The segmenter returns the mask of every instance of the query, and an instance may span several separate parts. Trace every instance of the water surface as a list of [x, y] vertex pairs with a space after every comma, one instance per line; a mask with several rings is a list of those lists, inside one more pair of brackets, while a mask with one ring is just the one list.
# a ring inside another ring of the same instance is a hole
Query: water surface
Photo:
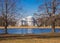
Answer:
[[[25, 28], [19, 28], [21, 29], [17, 28], [12, 28], [14, 29], [7, 29], [8, 33], [11, 34], [36, 34], [47, 33], [51, 32], [52, 29], [50, 27], [49, 29], [43, 28], [44, 29], [38, 28], [29, 29]], [[5, 33], [5, 30], [4, 29], [0, 29], [0, 34]], [[58, 28], [54, 30], [56, 31], [54, 32], [60, 32], [60, 29]]]

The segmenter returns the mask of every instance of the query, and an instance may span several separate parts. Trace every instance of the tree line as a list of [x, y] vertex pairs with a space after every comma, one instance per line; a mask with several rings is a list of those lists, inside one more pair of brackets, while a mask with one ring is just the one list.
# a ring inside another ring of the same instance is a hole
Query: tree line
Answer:
[[[50, 19], [54, 19], [47, 16], [45, 17], [38, 18], [36, 19], [38, 26], [51, 26], [52, 24], [52, 20]], [[55, 26], [60, 26], [60, 15], [55, 15]]]
[[[38, 7], [38, 11], [39, 13], [37, 14], [37, 13], [34, 13], [35, 17], [40, 18], [40, 19], [37, 20], [39, 21], [38, 24], [40, 24], [39, 22], [44, 23], [40, 25], [43, 25], [44, 24], [44, 25], [48, 25], [48, 24], [51, 25], [52, 28], [52, 32], [55, 32], [55, 25], [60, 25], [60, 22], [59, 22], [60, 20], [58, 20], [59, 18], [58, 16], [60, 16], [59, 14], [60, 14], [60, 0], [43, 0], [43, 3], [42, 4], [40, 4], [40, 6]], [[46, 18], [45, 16], [46, 15], [46, 16], [50, 16]], [[56, 16], [56, 15], [58, 15]], [[48, 21], [50, 21], [48, 22]], [[42, 15], [42, 16], [41, 16]], [[41, 18], [42, 17], [42, 18]]]
[[[17, 19], [13, 18], [8, 22], [8, 26], [15, 26], [16, 24], [16, 20]], [[5, 26], [5, 23], [2, 16], [0, 16], [0, 26]]]

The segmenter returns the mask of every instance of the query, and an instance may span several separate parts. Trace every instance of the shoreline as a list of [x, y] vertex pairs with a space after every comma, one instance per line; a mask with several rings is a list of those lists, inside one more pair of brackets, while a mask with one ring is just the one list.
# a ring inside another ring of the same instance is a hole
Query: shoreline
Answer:
[[[31, 28], [29, 29], [36, 28], [43, 28], [48, 29], [46, 28], [51, 28], [51, 26], [44, 26], [46, 27], [42, 26], [40, 27], [34, 26], [10, 26], [6, 28], [12, 28], [10, 29], [15, 28], [29, 28], [27, 29]], [[5, 27], [1, 26], [0, 25], [0, 29], [3, 29]], [[56, 26], [55, 28], [60, 28], [60, 26]]]

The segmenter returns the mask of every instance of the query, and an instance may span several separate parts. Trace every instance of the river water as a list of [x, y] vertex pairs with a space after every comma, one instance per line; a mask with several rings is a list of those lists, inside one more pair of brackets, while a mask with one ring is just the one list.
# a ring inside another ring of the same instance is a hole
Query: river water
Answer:
[[[11, 34], [38, 34], [47, 33], [51, 32], [52, 29], [50, 27], [49, 29], [47, 28], [48, 29], [44, 28], [43, 29], [41, 28], [35, 28], [31, 29], [23, 28], [18, 29], [20, 28], [15, 28], [11, 29], [7, 29], [8, 33]], [[5, 30], [4, 29], [0, 29], [0, 34], [5, 33]], [[55, 32], [60, 32], [60, 29], [58, 27], [57, 29], [56, 27]]]

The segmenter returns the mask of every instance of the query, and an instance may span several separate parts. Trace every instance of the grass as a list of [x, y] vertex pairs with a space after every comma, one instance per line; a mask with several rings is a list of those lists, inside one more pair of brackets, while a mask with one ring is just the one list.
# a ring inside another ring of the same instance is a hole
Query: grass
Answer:
[[44, 38], [46, 39], [40, 38], [35, 38], [31, 39], [12, 39], [4, 40], [0, 40], [0, 43], [60, 43], [60, 38]]
[[[47, 33], [47, 34], [35, 35], [20, 35], [16, 34], [18, 35], [14, 35], [12, 34], [13, 35], [9, 34], [4, 34], [0, 35], [0, 43], [60, 43], [60, 33]], [[45, 37], [40, 37], [42, 36], [47, 36]], [[1, 38], [2, 35], [3, 38]], [[16, 38], [16, 36], [17, 36], [17, 37]], [[53, 36], [53, 37], [52, 38], [52, 36]], [[54, 37], [55, 36], [57, 37]], [[59, 37], [58, 38], [58, 36], [59, 36]]]
[[[29, 29], [34, 28], [39, 28], [44, 29], [42, 28], [48, 29], [46, 28], [51, 28], [51, 26], [39, 26], [41, 27], [35, 26], [10, 26], [7, 28], [12, 28], [10, 29], [17, 28], [31, 28]], [[4, 29], [4, 27], [2, 26], [0, 26], [0, 29]], [[60, 28], [60, 26], [55, 26], [55, 28]]]

